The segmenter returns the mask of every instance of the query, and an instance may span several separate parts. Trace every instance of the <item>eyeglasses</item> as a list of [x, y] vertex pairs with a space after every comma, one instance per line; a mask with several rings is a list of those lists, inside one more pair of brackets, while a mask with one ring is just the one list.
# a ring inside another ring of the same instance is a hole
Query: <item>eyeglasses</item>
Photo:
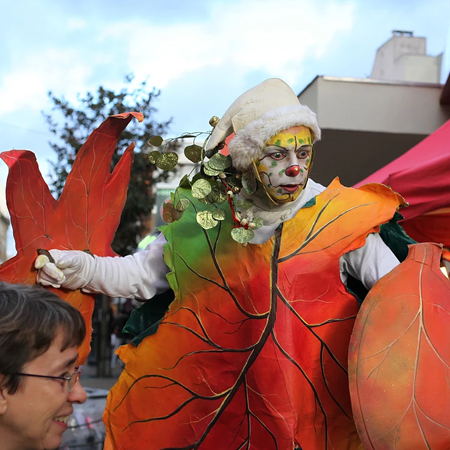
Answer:
[[82, 367], [83, 366], [79, 366], [76, 371], [69, 376], [51, 376], [34, 374], [24, 373], [17, 373], [13, 375], [24, 376], [25, 376], [41, 378], [45, 378], [57, 380], [61, 380], [65, 382], [67, 382], [67, 391], [70, 392], [79, 380], [81, 375]]

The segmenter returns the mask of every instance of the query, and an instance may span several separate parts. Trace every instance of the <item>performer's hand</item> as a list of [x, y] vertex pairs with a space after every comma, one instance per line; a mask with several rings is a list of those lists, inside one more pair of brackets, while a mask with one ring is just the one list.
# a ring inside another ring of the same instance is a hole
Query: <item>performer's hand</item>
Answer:
[[96, 262], [93, 256], [81, 251], [70, 251], [50, 250], [49, 253], [53, 259], [54, 263], [44, 254], [39, 255], [35, 261], [35, 268], [38, 269], [37, 282], [45, 286], [51, 286], [57, 288], [63, 287], [73, 290], [82, 288], [87, 285], [94, 275]]

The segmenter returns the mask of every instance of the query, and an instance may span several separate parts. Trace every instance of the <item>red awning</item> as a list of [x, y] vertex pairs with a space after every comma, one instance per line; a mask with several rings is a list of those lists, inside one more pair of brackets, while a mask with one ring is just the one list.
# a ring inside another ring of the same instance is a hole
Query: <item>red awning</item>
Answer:
[[403, 155], [360, 182], [354, 187], [373, 182], [381, 183], [389, 186], [395, 191], [401, 194], [409, 204], [409, 207], [403, 209], [399, 212], [404, 216], [405, 220], [401, 223], [407, 233], [418, 242], [436, 242], [441, 243], [445, 246], [444, 257], [450, 261], [450, 190], [450, 120], [437, 130]]
[[410, 205], [408, 208], [402, 209], [401, 214], [408, 220], [436, 210], [450, 206], [450, 120], [445, 124], [410, 150], [398, 158], [360, 182], [355, 187], [372, 182], [382, 183], [388, 185], [395, 191], [400, 193]]

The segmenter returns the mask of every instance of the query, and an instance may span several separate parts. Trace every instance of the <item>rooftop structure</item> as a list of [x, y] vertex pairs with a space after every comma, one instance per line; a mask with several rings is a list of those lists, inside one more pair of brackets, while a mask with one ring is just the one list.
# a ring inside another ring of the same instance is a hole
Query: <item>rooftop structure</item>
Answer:
[[415, 37], [412, 31], [393, 30], [393, 36], [377, 50], [375, 60], [370, 78], [379, 80], [383, 80], [426, 83], [439, 83], [440, 79], [442, 60], [442, 54], [435, 56], [427, 55], [426, 50], [426, 37]]
[[375, 59], [371, 76], [367, 78], [349, 78], [322, 76], [317, 76], [298, 96], [301, 103], [307, 105], [317, 113], [322, 133], [322, 140], [318, 143], [312, 175], [313, 180], [328, 185], [337, 174], [345, 185], [353, 185], [387, 164], [407, 151], [450, 119], [450, 102], [445, 101], [443, 86], [439, 83], [442, 54], [435, 57], [426, 55], [426, 38], [414, 37], [413, 32], [395, 30], [392, 37], [378, 49]]

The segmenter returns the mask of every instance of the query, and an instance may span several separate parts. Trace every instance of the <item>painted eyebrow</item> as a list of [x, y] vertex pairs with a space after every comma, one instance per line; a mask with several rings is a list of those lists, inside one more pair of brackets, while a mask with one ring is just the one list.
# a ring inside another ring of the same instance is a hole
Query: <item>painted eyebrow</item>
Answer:
[[266, 151], [270, 149], [274, 148], [279, 151], [282, 151], [287, 152], [291, 150], [285, 147], [274, 144], [270, 144], [272, 145], [267, 146], [264, 151]]

